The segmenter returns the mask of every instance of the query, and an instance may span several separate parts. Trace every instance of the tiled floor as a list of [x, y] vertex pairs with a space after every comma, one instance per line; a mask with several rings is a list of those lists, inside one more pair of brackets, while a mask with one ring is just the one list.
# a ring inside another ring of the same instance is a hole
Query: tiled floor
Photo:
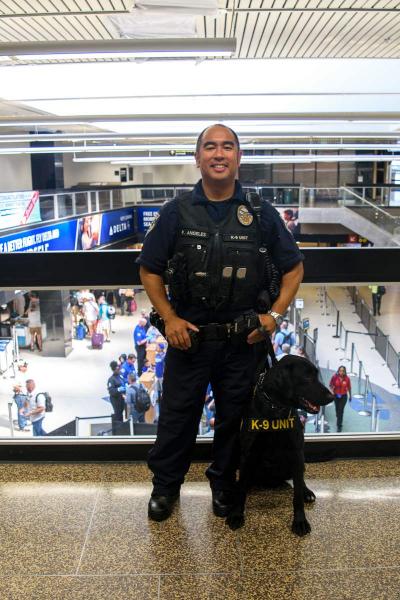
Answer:
[[192, 465], [179, 502], [169, 520], [162, 523], [149, 522], [147, 518], [147, 502], [151, 487], [149, 474], [145, 465], [137, 463], [69, 464], [0, 464], [0, 600], [145, 600], [223, 600], [307, 600], [398, 600], [400, 596], [399, 524], [400, 520], [400, 463], [397, 459], [313, 463], [307, 466], [307, 483], [317, 494], [317, 504], [307, 511], [313, 532], [301, 540], [291, 533], [291, 489], [254, 493], [249, 497], [245, 527], [234, 533], [211, 510], [211, 494], [204, 474], [205, 464]]

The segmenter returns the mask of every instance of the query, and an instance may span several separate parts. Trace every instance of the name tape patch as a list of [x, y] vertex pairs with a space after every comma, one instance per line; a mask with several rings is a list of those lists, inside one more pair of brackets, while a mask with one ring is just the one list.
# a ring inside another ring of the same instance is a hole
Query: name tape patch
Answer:
[[181, 231], [181, 235], [187, 237], [194, 237], [207, 238], [209, 237], [209, 233], [207, 232], [189, 229], [182, 229]]

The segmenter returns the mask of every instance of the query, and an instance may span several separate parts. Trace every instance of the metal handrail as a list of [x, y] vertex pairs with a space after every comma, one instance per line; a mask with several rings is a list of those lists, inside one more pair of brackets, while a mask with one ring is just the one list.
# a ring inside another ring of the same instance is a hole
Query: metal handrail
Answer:
[[[341, 189], [350, 194], [360, 201], [362, 205], [367, 205], [374, 210], [381, 213], [386, 217], [393, 220], [396, 224], [400, 223], [399, 219], [381, 208], [381, 207], [367, 200], [352, 190], [346, 187], [342, 186]], [[342, 203], [343, 201], [344, 200], [340, 201]]]

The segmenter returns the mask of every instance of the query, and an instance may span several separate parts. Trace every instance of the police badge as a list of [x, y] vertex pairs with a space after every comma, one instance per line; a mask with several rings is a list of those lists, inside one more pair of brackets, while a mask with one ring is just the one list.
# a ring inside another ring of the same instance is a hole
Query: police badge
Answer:
[[254, 217], [253, 216], [245, 205], [240, 205], [237, 209], [237, 216], [238, 220], [242, 225], [247, 226], [251, 225], [253, 221]]

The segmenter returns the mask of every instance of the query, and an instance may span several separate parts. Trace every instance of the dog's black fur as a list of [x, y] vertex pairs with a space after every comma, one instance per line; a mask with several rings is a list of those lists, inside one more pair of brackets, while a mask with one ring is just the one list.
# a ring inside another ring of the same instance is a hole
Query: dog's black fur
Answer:
[[[293, 499], [294, 516], [291, 530], [300, 537], [312, 531], [304, 513], [304, 502], [310, 503], [315, 501], [315, 494], [308, 489], [304, 481], [304, 428], [298, 413], [298, 409], [315, 414], [319, 412], [320, 406], [328, 404], [334, 400], [333, 394], [318, 380], [319, 370], [305, 358], [288, 354], [277, 363], [273, 355], [273, 366], [262, 371], [258, 377], [252, 401], [243, 420], [241, 432], [241, 446], [240, 473], [235, 504], [226, 521], [232, 530], [244, 525], [244, 511], [247, 492], [251, 486], [274, 487], [281, 485], [288, 479], [293, 479], [294, 494]], [[254, 429], [254, 419], [269, 426], [267, 431]], [[271, 425], [290, 424], [294, 427], [283, 429], [273, 429]]]

